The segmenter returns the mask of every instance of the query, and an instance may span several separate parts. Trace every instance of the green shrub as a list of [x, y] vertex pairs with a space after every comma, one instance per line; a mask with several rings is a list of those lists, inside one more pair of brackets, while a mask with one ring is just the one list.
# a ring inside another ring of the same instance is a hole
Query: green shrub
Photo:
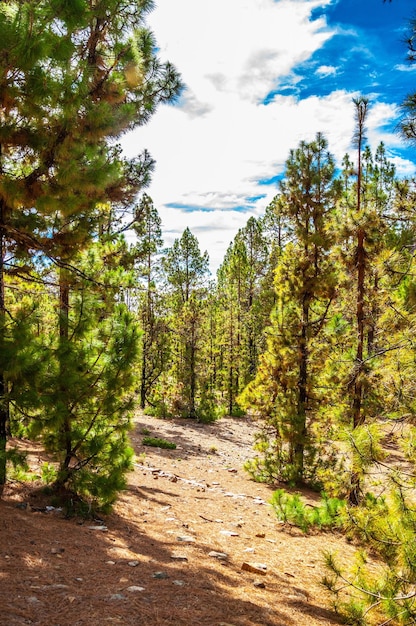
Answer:
[[169, 449], [176, 449], [176, 444], [161, 438], [148, 437], [144, 437], [142, 441], [142, 445], [148, 446]]
[[279, 520], [293, 524], [298, 527], [304, 532], [308, 532], [311, 528], [328, 529], [338, 528], [344, 525], [346, 518], [345, 514], [346, 506], [345, 501], [334, 498], [328, 498], [326, 494], [322, 494], [322, 498], [321, 503], [317, 506], [313, 506], [304, 502], [298, 494], [291, 495], [281, 489], [274, 492], [271, 501], [272, 506]]

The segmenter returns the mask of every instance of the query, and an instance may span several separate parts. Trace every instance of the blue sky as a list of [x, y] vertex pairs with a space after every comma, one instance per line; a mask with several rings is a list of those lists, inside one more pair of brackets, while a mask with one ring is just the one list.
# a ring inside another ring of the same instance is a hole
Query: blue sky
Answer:
[[157, 40], [161, 59], [172, 61], [182, 75], [186, 88], [176, 105], [161, 106], [147, 126], [128, 135], [123, 142], [126, 153], [131, 156], [147, 148], [157, 162], [152, 184], [147, 191], [152, 197], [162, 219], [165, 245], [169, 247], [188, 225], [198, 239], [201, 249], [209, 252], [213, 273], [221, 262], [229, 243], [251, 215], [260, 216], [277, 191], [277, 181], [282, 175], [289, 150], [303, 140], [309, 141], [320, 131], [328, 138], [330, 150], [339, 161], [346, 152], [350, 152], [354, 121], [352, 98], [362, 94], [370, 99], [367, 136], [373, 149], [382, 140], [400, 175], [413, 175], [416, 168], [415, 148], [405, 144], [396, 133], [400, 104], [408, 93], [416, 92], [416, 68], [407, 63], [404, 39], [409, 18], [416, 16], [416, 6], [413, 0], [394, 0], [390, 3], [379, 0], [177, 0], [158, 0], [147, 21]]

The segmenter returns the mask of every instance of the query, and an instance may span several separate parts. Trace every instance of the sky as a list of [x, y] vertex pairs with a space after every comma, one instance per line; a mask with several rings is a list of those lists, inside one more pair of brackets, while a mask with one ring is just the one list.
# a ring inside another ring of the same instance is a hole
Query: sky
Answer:
[[173, 104], [160, 106], [149, 123], [125, 136], [122, 143], [127, 157], [135, 156], [147, 148], [156, 162], [152, 183], [146, 191], [152, 198], [161, 218], [165, 247], [170, 247], [187, 226], [198, 239], [201, 251], [208, 250], [213, 276], [221, 263], [229, 244], [251, 216], [260, 217], [278, 191], [278, 181], [283, 175], [289, 151], [303, 141], [312, 141], [319, 131], [328, 139], [330, 151], [339, 163], [347, 151], [353, 157], [354, 108], [352, 98], [362, 95], [370, 99], [370, 107], [367, 120], [367, 140], [373, 151], [383, 140], [390, 161], [395, 164], [398, 176], [414, 175], [416, 166], [415, 148], [404, 143], [397, 133], [400, 106], [406, 95], [416, 91], [416, 67], [407, 61], [404, 39], [409, 19], [416, 16], [416, 3], [412, 0], [323, 0], [156, 0], [156, 7], [146, 19], [155, 36], [160, 60], [172, 62], [180, 73], [185, 86], [180, 98]]

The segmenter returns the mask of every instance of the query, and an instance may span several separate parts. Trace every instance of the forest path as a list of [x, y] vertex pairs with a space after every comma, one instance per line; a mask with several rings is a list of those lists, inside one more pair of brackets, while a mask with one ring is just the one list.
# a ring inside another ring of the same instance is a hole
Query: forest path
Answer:
[[[160, 420], [139, 414], [131, 437], [137, 456], [134, 470], [128, 476], [128, 488], [121, 496], [112, 514], [97, 520], [64, 519], [58, 510], [45, 510], [22, 485], [9, 485], [0, 507], [0, 625], [35, 624], [41, 626], [97, 626], [105, 623], [144, 626], [319, 626], [340, 624], [338, 618], [329, 608], [328, 598], [321, 584], [323, 550], [334, 550], [344, 559], [351, 557], [354, 549], [339, 536], [332, 533], [305, 535], [278, 522], [268, 502], [274, 490], [269, 486], [253, 482], [242, 468], [244, 461], [253, 455], [252, 444], [256, 425], [249, 420], [226, 418], [207, 426], [190, 420]], [[144, 436], [163, 438], [177, 444], [176, 450], [160, 449], [141, 445]], [[32, 446], [32, 461], [43, 463], [41, 450]]]

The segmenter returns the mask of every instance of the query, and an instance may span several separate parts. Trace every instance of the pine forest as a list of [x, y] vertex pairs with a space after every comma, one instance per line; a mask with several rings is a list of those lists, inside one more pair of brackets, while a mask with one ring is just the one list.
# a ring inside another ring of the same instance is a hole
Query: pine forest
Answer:
[[[357, 548], [356, 562], [345, 565], [334, 553], [322, 551], [321, 575], [329, 601], [348, 624], [416, 624], [416, 179], [398, 177], [383, 141], [373, 150], [367, 140], [367, 125], [372, 113], [372, 99], [361, 95], [350, 102], [356, 124], [350, 151], [338, 164], [323, 133], [292, 147], [273, 199], [261, 217], [250, 217], [231, 242], [215, 277], [209, 271], [209, 251], [204, 251], [188, 226], [170, 248], [165, 246], [159, 212], [147, 190], [156, 164], [144, 145], [138, 157], [127, 159], [120, 145], [121, 136], [148, 122], [160, 105], [174, 103], [184, 89], [179, 68], [160, 60], [154, 37], [145, 24], [152, 0], [55, 0], [48, 2], [2, 1], [0, 15], [0, 494], [15, 480], [33, 480], [20, 441], [38, 442], [50, 459], [39, 478], [43, 488], [72, 515], [108, 514], [125, 488], [136, 458], [129, 438], [138, 412], [157, 419], [215, 428], [225, 417], [254, 421], [256, 433], [244, 469], [251, 480], [272, 486], [271, 504], [275, 521], [311, 534], [339, 533]], [[410, 143], [416, 141], [414, 93], [403, 104], [397, 131]], [[312, 507], [301, 494], [312, 489], [318, 498]], [[410, 51], [416, 31], [416, 21], [410, 22]], [[384, 478], [374, 480], [374, 467]], [[168, 445], [162, 439], [148, 445]]]

